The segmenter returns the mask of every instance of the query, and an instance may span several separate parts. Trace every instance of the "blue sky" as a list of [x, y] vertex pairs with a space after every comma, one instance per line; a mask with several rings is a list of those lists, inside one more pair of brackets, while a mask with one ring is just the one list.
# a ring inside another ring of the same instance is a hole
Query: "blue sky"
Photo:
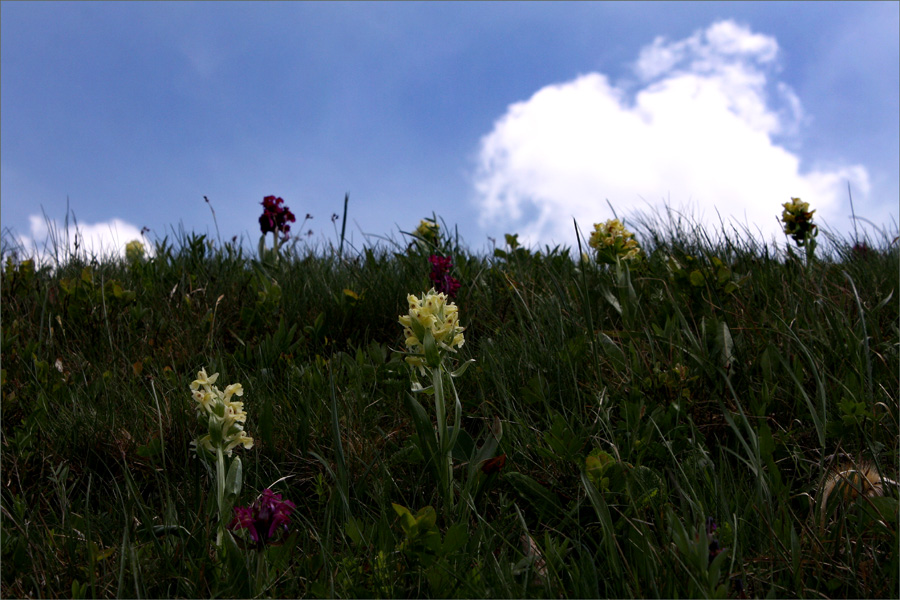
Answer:
[[421, 218], [437, 213], [475, 251], [516, 231], [529, 243], [574, 245], [573, 216], [583, 230], [607, 218], [659, 211], [664, 202], [701, 220], [735, 219], [767, 239], [777, 235], [781, 204], [794, 195], [810, 202], [822, 224], [845, 235], [853, 231], [846, 187], [851, 184], [856, 214], [894, 232], [898, 218], [900, 147], [900, 3], [411, 3], [40, 3], [3, 1], [0, 7], [0, 216], [5, 234], [13, 233], [26, 248], [46, 236], [47, 220], [60, 227], [69, 206], [89, 243], [117, 252], [145, 226], [152, 241], [182, 228], [216, 236], [206, 195], [212, 203], [222, 238], [256, 242], [262, 197], [277, 194], [301, 218], [309, 212], [310, 243], [336, 239], [331, 214], [342, 214], [344, 193], [350, 192], [347, 231], [356, 247], [414, 229]]

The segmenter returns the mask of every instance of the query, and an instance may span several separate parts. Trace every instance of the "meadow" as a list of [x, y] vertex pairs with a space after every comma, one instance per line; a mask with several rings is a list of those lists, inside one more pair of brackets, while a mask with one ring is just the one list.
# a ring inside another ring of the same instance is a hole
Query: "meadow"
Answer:
[[[705, 232], [684, 219], [646, 220], [635, 226], [641, 255], [622, 237], [604, 247], [582, 229], [577, 247], [524, 248], [512, 234], [491, 253], [471, 253], [446, 224], [431, 219], [409, 234], [358, 249], [342, 240], [318, 249], [282, 237], [271, 221], [256, 251], [189, 231], [155, 241], [152, 253], [133, 245], [125, 258], [84, 257], [58, 248], [55, 260], [42, 266], [5, 240], [2, 259], [2, 399], [0, 597], [474, 597], [513, 598], [608, 597], [897, 597], [900, 592], [897, 484], [900, 407], [900, 246], [894, 233], [859, 241], [819, 234], [817, 243], [766, 245], [749, 231]], [[423, 302], [427, 296], [440, 305], [435, 319]]]

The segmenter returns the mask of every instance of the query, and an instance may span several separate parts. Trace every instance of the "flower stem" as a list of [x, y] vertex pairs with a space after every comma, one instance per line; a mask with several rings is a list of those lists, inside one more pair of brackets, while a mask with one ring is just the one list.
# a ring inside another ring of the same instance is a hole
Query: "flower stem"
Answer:
[[217, 473], [217, 498], [219, 513], [219, 521], [216, 542], [217, 546], [221, 547], [223, 542], [226, 515], [224, 515], [225, 493], [225, 473], [224, 454], [221, 445], [216, 447], [217, 459], [217, 463], [216, 467]]
[[446, 411], [446, 405], [444, 393], [442, 365], [432, 368], [432, 373], [437, 424], [438, 458], [439, 486], [444, 497], [444, 502], [448, 512], [452, 510], [453, 504], [452, 481], [452, 446], [447, 434]]
[[259, 595], [263, 592], [263, 588], [266, 582], [267, 576], [267, 572], [264, 552], [257, 552], [256, 555], [257, 562], [256, 583], [255, 590], [257, 595]]

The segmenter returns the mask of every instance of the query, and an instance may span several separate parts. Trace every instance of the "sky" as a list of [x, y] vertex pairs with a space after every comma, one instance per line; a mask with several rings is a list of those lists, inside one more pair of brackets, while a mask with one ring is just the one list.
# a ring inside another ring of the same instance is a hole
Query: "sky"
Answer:
[[795, 196], [809, 202], [822, 229], [847, 238], [855, 234], [848, 194], [849, 184], [859, 235], [885, 230], [896, 235], [900, 197], [900, 2], [511, 3], [170, 3], [16, 2], [0, 2], [0, 219], [5, 243], [39, 253], [49, 233], [78, 225], [81, 248], [119, 254], [132, 239], [171, 240], [185, 230], [256, 247], [263, 196], [278, 195], [299, 219], [291, 234], [298, 244], [334, 244], [340, 233], [345, 194], [349, 194], [346, 233], [354, 248], [398, 239], [434, 214], [474, 252], [503, 244], [503, 234], [516, 232], [528, 246], [576, 245], [573, 218], [583, 233], [615, 215], [634, 228], [641, 215], [683, 214], [698, 223], [785, 243], [777, 222], [784, 202]]

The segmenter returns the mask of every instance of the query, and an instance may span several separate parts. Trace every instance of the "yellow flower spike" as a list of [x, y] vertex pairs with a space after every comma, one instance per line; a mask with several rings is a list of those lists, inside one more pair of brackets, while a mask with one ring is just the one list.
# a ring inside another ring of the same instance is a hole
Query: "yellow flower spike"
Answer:
[[603, 223], [594, 224], [594, 229], [589, 240], [589, 244], [596, 252], [598, 262], [612, 264], [619, 260], [637, 260], [643, 255], [638, 243], [634, 238], [634, 234], [628, 231], [618, 219], [611, 219]]
[[242, 384], [236, 383], [226, 386], [224, 392], [214, 385], [220, 374], [208, 375], [204, 368], [198, 372], [197, 379], [189, 385], [199, 415], [215, 416], [216, 422], [222, 426], [216, 425], [216, 442], [213, 443], [213, 425], [210, 419], [210, 432], [199, 438], [193, 445], [198, 449], [202, 447], [215, 454], [217, 445], [230, 456], [233, 448], [242, 444], [249, 449], [254, 441], [242, 430], [248, 414], [244, 411], [244, 402], [232, 401], [235, 396], [240, 397], [245, 393]]
[[415, 235], [429, 242], [436, 243], [439, 232], [439, 225], [433, 221], [422, 219], [415, 232]]
[[781, 219], [784, 225], [784, 233], [789, 236], [792, 236], [798, 246], [805, 245], [808, 239], [817, 236], [817, 227], [812, 221], [812, 217], [816, 210], [809, 211], [809, 202], [804, 202], [799, 198], [792, 198], [790, 202], [782, 203], [784, 209], [782, 213]]
[[131, 263], [135, 263], [142, 260], [145, 252], [144, 246], [139, 240], [134, 240], [126, 244], [125, 251], [126, 259]]
[[398, 321], [404, 328], [405, 344], [412, 355], [405, 358], [408, 364], [418, 368], [425, 375], [426, 365], [422, 357], [425, 355], [424, 340], [426, 333], [430, 332], [440, 352], [455, 352], [464, 344], [463, 327], [458, 326], [458, 307], [452, 303], [444, 293], [437, 293], [433, 288], [420, 299], [411, 294], [407, 298], [409, 306], [408, 314], [399, 316]]

